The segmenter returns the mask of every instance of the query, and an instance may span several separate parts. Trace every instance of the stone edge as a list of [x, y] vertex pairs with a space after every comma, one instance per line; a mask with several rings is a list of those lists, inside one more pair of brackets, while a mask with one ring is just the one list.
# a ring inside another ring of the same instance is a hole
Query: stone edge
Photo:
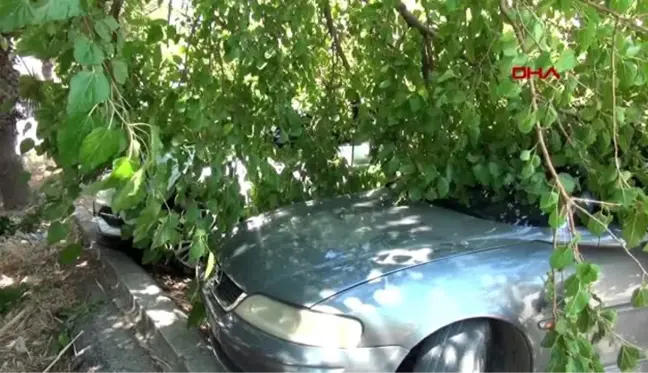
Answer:
[[187, 315], [181, 311], [156, 283], [150, 275], [123, 253], [106, 247], [97, 242], [96, 225], [87, 209], [77, 207], [74, 214], [75, 220], [81, 229], [85, 246], [97, 250], [104, 272], [98, 279], [102, 286], [116, 290], [118, 295], [116, 302], [121, 310], [134, 318], [137, 329], [144, 341], [162, 361], [165, 371], [174, 372], [180, 371], [189, 372], [223, 372], [225, 369], [204, 337], [196, 330], [187, 328]]

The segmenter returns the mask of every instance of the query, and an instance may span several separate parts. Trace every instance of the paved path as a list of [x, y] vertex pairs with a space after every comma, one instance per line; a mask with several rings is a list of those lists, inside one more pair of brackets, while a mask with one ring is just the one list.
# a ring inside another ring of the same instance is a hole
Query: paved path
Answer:
[[138, 336], [132, 323], [124, 313], [117, 307], [110, 294], [106, 293], [97, 283], [88, 281], [80, 291], [84, 292], [88, 300], [89, 311], [81, 316], [75, 324], [73, 334], [83, 333], [75, 343], [75, 348], [80, 355], [80, 371], [109, 372], [151, 372], [162, 371], [161, 361], [151, 356], [155, 356], [138, 340]]

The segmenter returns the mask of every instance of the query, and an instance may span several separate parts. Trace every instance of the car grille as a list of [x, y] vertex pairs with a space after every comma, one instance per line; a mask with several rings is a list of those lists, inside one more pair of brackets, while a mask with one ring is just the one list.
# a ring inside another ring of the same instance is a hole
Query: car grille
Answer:
[[118, 228], [122, 226], [123, 224], [123, 220], [118, 216], [113, 213], [110, 207], [104, 206], [99, 209], [98, 214], [100, 216], [105, 220], [108, 225], [114, 227]]
[[[211, 287], [210, 291], [217, 301], [225, 310], [229, 310], [234, 307], [243, 293], [243, 290], [231, 280], [231, 278], [219, 269], [215, 275], [213, 280], [210, 285]], [[219, 279], [219, 282], [215, 281]]]

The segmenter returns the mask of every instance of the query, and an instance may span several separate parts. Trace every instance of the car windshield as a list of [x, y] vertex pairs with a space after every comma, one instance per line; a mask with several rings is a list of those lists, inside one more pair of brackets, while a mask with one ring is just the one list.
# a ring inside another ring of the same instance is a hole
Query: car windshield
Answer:
[[548, 215], [541, 211], [537, 205], [522, 202], [516, 199], [514, 195], [510, 195], [509, 198], [494, 201], [487, 192], [476, 192], [471, 195], [469, 205], [456, 200], [446, 199], [433, 201], [432, 204], [437, 206], [454, 210], [473, 216], [488, 220], [497, 221], [513, 225], [528, 226], [548, 226]]

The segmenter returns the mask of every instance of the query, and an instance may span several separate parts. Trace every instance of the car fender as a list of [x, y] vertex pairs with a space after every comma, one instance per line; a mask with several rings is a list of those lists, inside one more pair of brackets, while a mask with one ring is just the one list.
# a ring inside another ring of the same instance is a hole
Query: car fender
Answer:
[[515, 244], [490, 250], [475, 252], [465, 255], [460, 254], [390, 273], [334, 295], [314, 306], [325, 305], [333, 308], [344, 314], [358, 319], [363, 323], [364, 329], [361, 347], [396, 345], [409, 349], [413, 348], [428, 336], [448, 325], [463, 320], [475, 318], [492, 318], [510, 323], [524, 334], [531, 347], [534, 361], [547, 359], [538, 346], [545, 333], [538, 327], [538, 323], [551, 317], [551, 310], [545, 299], [544, 284], [549, 268], [548, 259], [551, 253], [551, 245], [542, 242], [522, 241]]

